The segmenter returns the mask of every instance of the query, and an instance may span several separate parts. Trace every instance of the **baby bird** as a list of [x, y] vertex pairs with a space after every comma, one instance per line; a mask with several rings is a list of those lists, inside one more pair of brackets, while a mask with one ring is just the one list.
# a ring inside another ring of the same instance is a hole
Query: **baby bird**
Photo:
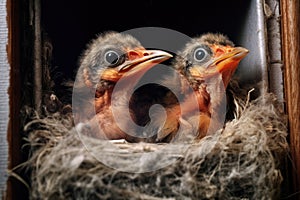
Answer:
[[[168, 53], [158, 50], [147, 50], [141, 45], [139, 41], [130, 35], [113, 32], [109, 32], [99, 36], [97, 39], [93, 40], [84, 53], [80, 61], [80, 65], [73, 88], [73, 111], [75, 124], [84, 123], [85, 130], [85, 134], [102, 139], [125, 139], [129, 141], [135, 141], [136, 137], [131, 135], [135, 130], [130, 122], [135, 121], [135, 115], [129, 110], [128, 101], [128, 94], [130, 90], [138, 81], [141, 76], [148, 70], [155, 65], [168, 59], [173, 56]], [[122, 83], [117, 84], [122, 79]]]
[[165, 110], [165, 114], [160, 112], [153, 114], [151, 125], [146, 131], [151, 132], [157, 132], [156, 142], [163, 142], [180, 141], [187, 138], [192, 138], [198, 140], [211, 133], [223, 127], [226, 110], [226, 95], [225, 90], [240, 61], [247, 55], [248, 50], [241, 47], [234, 47], [234, 44], [225, 36], [221, 34], [216, 34], [208, 33], [195, 38], [186, 44], [183, 50], [178, 53], [173, 66], [180, 76], [176, 79], [169, 77], [164, 81], [171, 82], [181, 88], [181, 92], [185, 99], [181, 103], [168, 105]]

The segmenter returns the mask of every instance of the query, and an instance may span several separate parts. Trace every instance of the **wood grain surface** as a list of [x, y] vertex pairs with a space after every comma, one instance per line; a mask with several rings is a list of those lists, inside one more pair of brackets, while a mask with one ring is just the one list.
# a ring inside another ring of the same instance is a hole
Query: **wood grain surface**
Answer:
[[[6, 49], [7, 53], [7, 57], [10, 68], [8, 71], [9, 75], [8, 79], [9, 85], [7, 92], [9, 96], [9, 106], [6, 107], [9, 111], [9, 120], [7, 133], [5, 135], [9, 144], [8, 152], [8, 165], [7, 167], [9, 170], [14, 168], [23, 162], [22, 157], [22, 139], [20, 123], [21, 92], [20, 51], [21, 53], [20, 38], [20, 4], [18, 1], [8, 0], [6, 2], [7, 15], [8, 39], [8, 43]], [[24, 185], [18, 180], [11, 176], [7, 180], [7, 188], [4, 200], [5, 199], [9, 200], [20, 199], [26, 199], [27, 191]]]
[[9, 114], [8, 88], [9, 86], [9, 66], [7, 58], [6, 46], [8, 41], [8, 30], [6, 22], [5, 24], [6, 16], [6, 1], [0, 0], [0, 200], [5, 194], [7, 174], [6, 171], [7, 167], [8, 151], [8, 146], [6, 138], [8, 126]]
[[299, 0], [282, 0], [281, 3], [282, 27], [283, 56], [284, 60], [284, 75], [286, 107], [288, 115], [289, 124], [290, 140], [290, 145], [293, 162], [292, 170], [293, 176], [294, 193], [297, 197], [294, 198], [300, 199], [300, 195], [299, 190], [300, 192], [300, 27], [300, 7]]

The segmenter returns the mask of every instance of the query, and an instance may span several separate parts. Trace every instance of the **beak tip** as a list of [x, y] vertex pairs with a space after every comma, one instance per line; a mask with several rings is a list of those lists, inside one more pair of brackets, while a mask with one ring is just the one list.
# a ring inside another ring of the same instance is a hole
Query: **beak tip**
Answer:
[[157, 53], [166, 58], [172, 58], [173, 56], [173, 55], [167, 52], [163, 51], [158, 50], [160, 51]]
[[241, 48], [244, 53], [247, 54], [250, 52], [249, 50], [245, 48]]
[[238, 47], [237, 50], [238, 53], [234, 56], [236, 56], [236, 58], [243, 59], [250, 51], [247, 49], [242, 47]]

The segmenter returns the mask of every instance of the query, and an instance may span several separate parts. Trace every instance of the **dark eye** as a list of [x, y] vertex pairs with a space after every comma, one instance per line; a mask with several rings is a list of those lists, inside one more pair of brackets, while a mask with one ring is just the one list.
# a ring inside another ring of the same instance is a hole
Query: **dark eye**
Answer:
[[106, 52], [104, 56], [106, 62], [110, 64], [111, 65], [115, 65], [119, 62], [120, 58], [120, 55], [116, 52], [112, 50], [110, 50]]
[[208, 54], [207, 51], [203, 48], [197, 48], [194, 53], [194, 59], [199, 62], [204, 61]]

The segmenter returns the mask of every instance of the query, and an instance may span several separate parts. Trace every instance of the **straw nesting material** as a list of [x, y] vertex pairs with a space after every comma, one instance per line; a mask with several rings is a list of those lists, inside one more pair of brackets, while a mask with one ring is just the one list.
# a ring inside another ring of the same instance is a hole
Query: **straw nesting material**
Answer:
[[[276, 98], [271, 94], [266, 94], [256, 100], [248, 102], [235, 96], [236, 108], [235, 118], [227, 122], [224, 129], [204, 138], [199, 142], [191, 144], [185, 151], [178, 153], [178, 144], [154, 144], [117, 142], [111, 145], [119, 147], [117, 151], [109, 147], [107, 141], [97, 140], [79, 135], [74, 127], [73, 129], [63, 116], [53, 115], [33, 120], [25, 127], [29, 134], [28, 141], [32, 148], [32, 154], [27, 164], [31, 171], [31, 188], [30, 195], [31, 199], [151, 199], [275, 199], [279, 197], [282, 178], [280, 170], [282, 158], [287, 155], [288, 145], [286, 140], [287, 132], [283, 115], [279, 111], [276, 105]], [[105, 165], [91, 154], [91, 147], [93, 152], [99, 152], [111, 166], [121, 165], [121, 170], [117, 170]], [[150, 171], [158, 163], [163, 163], [165, 156], [172, 160], [171, 164], [158, 170]], [[137, 159], [138, 155], [159, 151], [160, 150], [165, 153], [156, 154], [148, 159]], [[148, 171], [144, 173], [132, 173], [126, 172], [128, 163], [132, 164], [137, 172]], [[89, 141], [89, 149], [83, 144], [82, 139]]]

